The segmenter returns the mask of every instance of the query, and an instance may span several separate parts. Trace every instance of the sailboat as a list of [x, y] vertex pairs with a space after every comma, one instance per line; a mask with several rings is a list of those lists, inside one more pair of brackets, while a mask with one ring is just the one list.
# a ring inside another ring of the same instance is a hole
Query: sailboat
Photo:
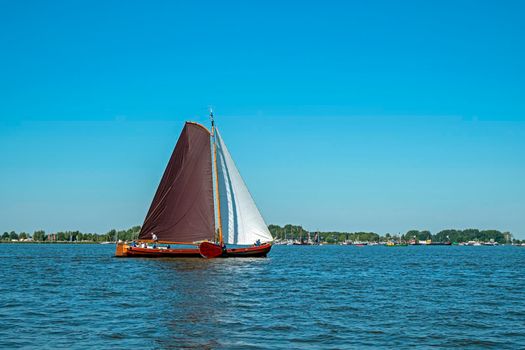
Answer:
[[139, 233], [138, 244], [117, 242], [116, 256], [121, 257], [265, 257], [271, 250], [273, 239], [264, 220], [238, 170], [214, 122], [213, 112], [210, 112], [211, 132], [204, 126], [194, 122], [186, 122], [169, 161]]

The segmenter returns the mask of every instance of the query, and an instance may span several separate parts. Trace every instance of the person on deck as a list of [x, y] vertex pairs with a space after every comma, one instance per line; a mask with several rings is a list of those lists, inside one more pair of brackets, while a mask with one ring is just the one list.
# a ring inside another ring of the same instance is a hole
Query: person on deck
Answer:
[[156, 234], [154, 233], [152, 233], [152, 240], [155, 242], [159, 241], [158, 240], [158, 238]]
[[260, 239], [257, 239], [254, 245], [256, 246], [260, 246], [261, 244], [261, 243]]

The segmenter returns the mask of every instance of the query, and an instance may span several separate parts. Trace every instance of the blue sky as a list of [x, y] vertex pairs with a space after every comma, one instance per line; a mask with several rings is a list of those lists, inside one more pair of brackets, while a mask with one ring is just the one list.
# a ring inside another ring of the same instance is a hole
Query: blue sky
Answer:
[[207, 122], [207, 106], [214, 106], [223, 137], [268, 223], [298, 223], [311, 230], [369, 230], [394, 233], [411, 229], [480, 228], [509, 230], [516, 236], [525, 239], [525, 30], [522, 1], [370, 1], [364, 2], [342, 1], [209, 1], [74, 1], [32, 2], [0, 1], [0, 230], [77, 230], [102, 232], [141, 223], [185, 119]]

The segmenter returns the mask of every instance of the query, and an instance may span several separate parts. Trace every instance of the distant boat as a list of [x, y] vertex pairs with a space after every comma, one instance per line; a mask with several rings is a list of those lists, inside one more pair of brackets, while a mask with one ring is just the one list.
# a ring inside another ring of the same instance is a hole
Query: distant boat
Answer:
[[441, 246], [446, 245], [444, 246], [452, 245], [452, 243], [447, 241], [448, 242], [433, 242], [429, 245], [434, 245], [432, 246], [439, 245]]
[[386, 244], [387, 247], [406, 247], [409, 245], [406, 243], [402, 243], [401, 241], [396, 243], [397, 242], [392, 241], [388, 241]]
[[363, 247], [368, 244], [366, 243], [368, 242], [361, 242], [359, 238], [359, 235], [357, 235], [357, 240], [353, 242], [353, 245], [357, 247]]
[[273, 239], [224, 142], [214, 124], [213, 113], [210, 113], [212, 127], [210, 131], [200, 123], [186, 122], [156, 192], [139, 234], [138, 240], [143, 247], [120, 242], [116, 244], [116, 257], [264, 257], [270, 252]]

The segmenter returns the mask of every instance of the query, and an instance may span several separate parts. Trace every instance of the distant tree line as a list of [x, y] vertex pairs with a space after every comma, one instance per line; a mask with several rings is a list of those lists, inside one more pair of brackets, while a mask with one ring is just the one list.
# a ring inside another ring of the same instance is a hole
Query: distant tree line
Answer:
[[282, 227], [278, 225], [269, 225], [269, 229], [275, 239], [284, 240], [305, 240], [309, 235], [312, 240], [317, 234], [320, 241], [330, 243], [338, 243], [346, 241], [353, 241], [382, 242], [390, 240], [396, 240], [409, 241], [415, 239], [419, 241], [426, 240], [431, 240], [434, 242], [462, 242], [475, 241], [486, 242], [493, 241], [501, 244], [508, 243], [521, 243], [525, 241], [515, 240], [510, 232], [503, 232], [496, 230], [489, 230], [467, 229], [463, 230], [451, 229], [443, 230], [435, 234], [427, 230], [410, 230], [403, 234], [399, 233], [395, 234], [387, 233], [383, 236], [373, 232], [309, 232], [301, 226], [288, 224]]
[[[298, 225], [289, 224], [282, 226], [272, 224], [268, 227], [274, 239], [283, 240], [313, 241], [317, 238], [319, 242], [336, 243], [347, 241], [383, 242], [390, 240], [398, 240], [409, 241], [413, 239], [422, 240], [431, 240], [435, 242], [462, 242], [475, 241], [486, 242], [493, 241], [501, 244], [508, 243], [525, 243], [525, 240], [515, 240], [510, 232], [503, 232], [496, 230], [489, 230], [467, 229], [463, 230], [449, 229], [433, 234], [427, 230], [411, 230], [405, 233], [379, 235], [373, 232], [311, 232]], [[24, 232], [16, 233], [15, 231], [4, 232], [0, 238], [3, 241], [19, 241], [29, 240], [41, 242], [100, 242], [121, 240], [129, 241], [138, 239], [141, 226], [134, 226], [126, 230], [118, 230], [113, 229], [104, 234], [90, 233], [83, 233], [79, 231], [63, 231], [52, 233], [47, 233], [43, 230], [37, 230], [31, 234]]]
[[141, 226], [135, 226], [126, 230], [118, 230], [113, 229], [104, 234], [90, 233], [83, 233], [79, 231], [62, 231], [51, 233], [47, 233], [43, 230], [34, 231], [32, 235], [25, 232], [17, 233], [14, 231], [8, 232], [4, 232], [1, 237], [1, 241], [6, 241], [21, 240], [19, 241], [29, 240], [41, 242], [99, 242], [114, 241], [118, 239], [123, 240], [130, 240], [137, 239], [140, 231]]
[[432, 241], [441, 242], [463, 242], [474, 241], [487, 242], [491, 241], [501, 243], [499, 244], [510, 243], [521, 243], [522, 241], [513, 238], [512, 234], [509, 232], [503, 232], [496, 230], [488, 230], [468, 229], [462, 230], [452, 229], [443, 230], [433, 235], [428, 231], [424, 231], [412, 230], [407, 232], [402, 239], [409, 240], [415, 237], [419, 240], [431, 239]]
[[[376, 233], [372, 232], [309, 232], [299, 225], [294, 225], [288, 224], [282, 227], [274, 224], [268, 226], [269, 229], [274, 239], [283, 240], [294, 240], [303, 241], [308, 239], [313, 240], [317, 237], [320, 242], [334, 243], [348, 241], [370, 241], [368, 242], [379, 241], [386, 238]], [[390, 239], [390, 234], [386, 236]]]

